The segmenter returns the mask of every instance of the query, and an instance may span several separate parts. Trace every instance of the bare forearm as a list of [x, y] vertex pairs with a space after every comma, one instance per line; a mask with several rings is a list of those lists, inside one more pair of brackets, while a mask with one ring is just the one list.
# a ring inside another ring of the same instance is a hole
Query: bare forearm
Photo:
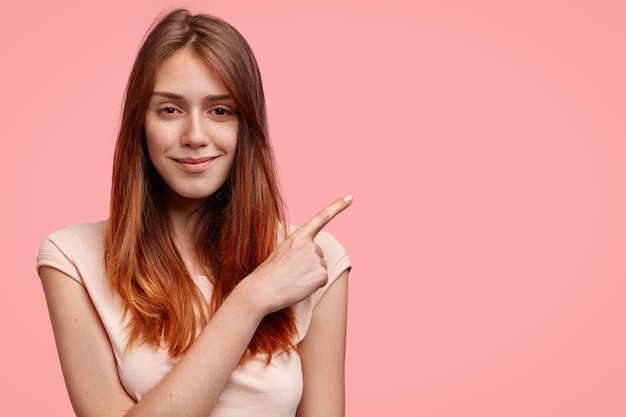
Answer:
[[196, 341], [170, 373], [145, 397], [130, 410], [127, 417], [153, 416], [206, 416], [214, 406], [247, 347], [263, 316], [256, 310], [246, 305], [244, 295], [236, 289], [225, 301], [201, 333]]
[[113, 417], [205, 416], [210, 414], [263, 317], [267, 314], [300, 302], [327, 283], [326, 264], [320, 249], [312, 239], [331, 218], [350, 204], [348, 199], [339, 199], [279, 244], [270, 257], [236, 287], [215, 314], [194, 343], [168, 375], [136, 404], [127, 393], [121, 383], [109, 337], [85, 287], [61, 271], [44, 265], [39, 271], [46, 296], [60, 360], [70, 397], [77, 416], [82, 417], [104, 416]]
[[[351, 196], [337, 200], [292, 234], [278, 246], [266, 261], [236, 287], [177, 366], [129, 413], [127, 417], [151, 416], [206, 416], [211, 411], [254, 334], [262, 318], [267, 314], [301, 301], [326, 284], [328, 277], [323, 253], [313, 240], [326, 223], [351, 203]], [[336, 304], [345, 309], [345, 294], [340, 292]], [[345, 322], [336, 333], [345, 340]], [[341, 358], [341, 366], [343, 370], [343, 354], [333, 355]], [[338, 407], [331, 407], [343, 410], [343, 403]]]

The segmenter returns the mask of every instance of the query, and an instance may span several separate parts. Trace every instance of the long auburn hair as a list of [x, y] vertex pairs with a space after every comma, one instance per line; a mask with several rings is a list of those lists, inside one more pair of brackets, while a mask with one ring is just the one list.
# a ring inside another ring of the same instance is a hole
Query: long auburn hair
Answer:
[[[268, 134], [264, 93], [257, 63], [247, 42], [232, 26], [216, 17], [204, 15], [191, 15], [187, 10], [179, 9], [168, 14], [152, 26], [138, 54], [127, 85], [120, 129], [115, 149], [109, 222], [105, 238], [105, 269], [110, 286], [122, 299], [128, 323], [129, 334], [127, 347], [144, 343], [166, 348], [172, 357], [181, 357], [197, 337], [198, 325], [204, 326], [237, 284], [266, 259], [274, 249], [285, 222], [283, 202], [279, 191]], [[149, 159], [143, 125], [159, 64], [181, 48], [187, 48], [206, 60], [218, 74], [236, 103], [240, 120], [236, 155], [230, 178], [202, 207], [195, 240], [196, 254], [213, 286], [212, 299], [207, 303], [189, 274], [170, 233], [163, 183]], [[270, 361], [273, 352], [293, 350], [296, 327], [292, 308], [287, 308], [268, 315], [262, 321], [248, 347], [249, 354], [266, 353]]]

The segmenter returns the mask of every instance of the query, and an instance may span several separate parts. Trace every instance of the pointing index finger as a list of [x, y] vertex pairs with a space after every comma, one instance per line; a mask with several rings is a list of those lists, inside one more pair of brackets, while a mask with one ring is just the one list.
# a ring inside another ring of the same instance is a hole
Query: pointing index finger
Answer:
[[338, 199], [322, 210], [296, 231], [298, 233], [307, 235], [313, 238], [338, 214], [341, 212], [351, 204], [353, 199], [351, 195], [347, 195], [344, 197]]

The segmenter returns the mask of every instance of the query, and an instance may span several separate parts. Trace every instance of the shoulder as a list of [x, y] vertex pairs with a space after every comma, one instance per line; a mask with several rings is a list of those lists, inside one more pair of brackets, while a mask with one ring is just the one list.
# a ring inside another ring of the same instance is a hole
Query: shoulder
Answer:
[[[326, 249], [330, 252], [337, 253], [347, 253], [345, 249], [337, 239], [330, 233], [322, 230], [316, 236], [314, 240], [316, 244], [320, 246], [322, 249]], [[289, 224], [286, 226], [287, 234], [291, 234], [301, 227], [293, 224]]]
[[330, 254], [341, 256], [346, 255], [347, 257], [347, 251], [337, 239], [330, 233], [325, 231], [320, 231], [314, 240], [324, 251], [325, 255]]
[[81, 263], [97, 264], [102, 262], [104, 243], [104, 235], [106, 228], [107, 221], [99, 221], [99, 222], [76, 224], [70, 225], [49, 234], [42, 242], [37, 257], [37, 271], [43, 266], [48, 266], [57, 269], [82, 283], [79, 271]]
[[[321, 248], [328, 266], [328, 273], [330, 283], [340, 275], [344, 271], [351, 268], [351, 263], [347, 251], [341, 243], [330, 233], [323, 230], [317, 234], [314, 240], [317, 245]], [[300, 227], [299, 226], [291, 224], [287, 224], [287, 234], [291, 234]]]
[[[340, 242], [330, 233], [323, 230], [315, 236], [315, 243], [321, 248], [325, 258], [328, 272], [328, 281], [325, 286], [321, 288], [313, 294], [311, 298], [314, 306], [318, 303], [321, 298], [328, 289], [343, 272], [352, 268], [352, 264], [346, 250]], [[287, 224], [287, 235], [294, 232], [300, 227], [292, 224]]]
[[313, 306], [317, 305], [322, 297], [335, 282], [340, 275], [345, 271], [351, 270], [352, 266], [348, 253], [339, 241], [331, 234], [322, 230], [313, 241], [322, 249], [327, 266], [328, 280], [327, 284], [312, 295]]
[[61, 229], [55, 231], [51, 233], [45, 238], [40, 247], [40, 253], [48, 249], [51, 245], [56, 247], [63, 252], [69, 255], [72, 252], [85, 246], [91, 247], [103, 243], [107, 221], [100, 221], [98, 222], [77, 224], [69, 225]]
[[[294, 306], [298, 331], [298, 337], [297, 342], [299, 343], [306, 335], [313, 316], [313, 311], [330, 288], [345, 271], [349, 271], [352, 267], [352, 265], [347, 251], [339, 241], [331, 233], [324, 231], [320, 231], [314, 241], [322, 250], [324, 254], [324, 258], [327, 264], [328, 280], [326, 284], [306, 299]], [[287, 224], [287, 234], [293, 233], [299, 227], [292, 224]]]

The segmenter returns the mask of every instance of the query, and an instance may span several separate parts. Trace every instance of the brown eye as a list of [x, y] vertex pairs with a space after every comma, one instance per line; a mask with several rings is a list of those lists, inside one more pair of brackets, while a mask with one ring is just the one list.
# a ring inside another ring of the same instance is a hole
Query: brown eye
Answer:
[[177, 110], [173, 107], [166, 107], [159, 110], [163, 113], [168, 114], [174, 114], [176, 111]]
[[211, 111], [217, 116], [225, 116], [228, 114], [228, 110], [224, 108], [217, 108]]

